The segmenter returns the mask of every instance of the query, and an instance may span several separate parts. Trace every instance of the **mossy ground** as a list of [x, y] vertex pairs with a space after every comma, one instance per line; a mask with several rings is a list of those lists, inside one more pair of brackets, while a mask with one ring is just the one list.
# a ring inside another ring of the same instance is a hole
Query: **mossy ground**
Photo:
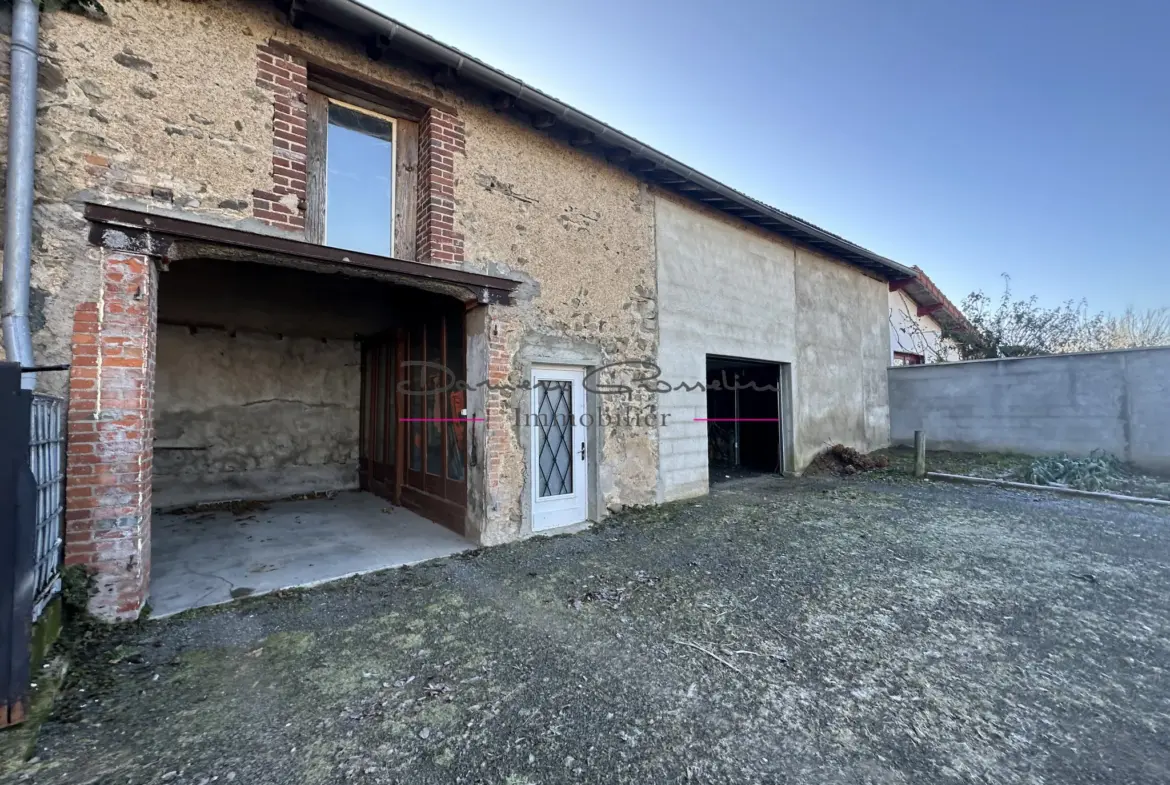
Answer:
[[722, 483], [708, 498], [631, 512], [585, 533], [514, 544], [299, 592], [271, 595], [89, 637], [83, 666], [73, 671], [38, 742], [39, 761], [19, 775], [43, 783], [549, 783], [572, 782], [1015, 783], [1170, 782], [1170, 513], [1034, 493], [866, 477], [819, 480], [745, 479]]
[[[927, 470], [985, 478], [1027, 482], [1024, 473], [1034, 460], [1033, 456], [1001, 453], [972, 453], [941, 451], [927, 451]], [[1113, 493], [1159, 499], [1170, 499], [1170, 477], [1161, 477], [1142, 472], [1133, 468], [1124, 468], [1120, 475], [1101, 490]], [[905, 447], [896, 447], [879, 451], [875, 455], [886, 455], [890, 460], [890, 467], [879, 472], [879, 476], [892, 477], [903, 477], [912, 474], [914, 459], [913, 449]]]

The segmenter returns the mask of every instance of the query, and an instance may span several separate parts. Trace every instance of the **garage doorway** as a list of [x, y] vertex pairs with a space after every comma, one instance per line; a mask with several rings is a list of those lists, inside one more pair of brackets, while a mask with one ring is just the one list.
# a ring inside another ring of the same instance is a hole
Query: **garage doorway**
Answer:
[[783, 388], [785, 376], [784, 364], [740, 358], [708, 355], [706, 359], [708, 450], [709, 479], [713, 483], [734, 478], [759, 474], [782, 474], [785, 469], [785, 433]]

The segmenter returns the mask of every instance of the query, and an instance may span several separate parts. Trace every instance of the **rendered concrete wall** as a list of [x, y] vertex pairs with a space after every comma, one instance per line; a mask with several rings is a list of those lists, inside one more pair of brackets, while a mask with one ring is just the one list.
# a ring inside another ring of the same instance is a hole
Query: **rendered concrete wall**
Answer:
[[839, 442], [866, 452], [889, 445], [889, 407], [885, 369], [889, 363], [887, 283], [865, 276], [856, 269], [801, 249], [796, 252], [796, 334], [797, 358], [794, 369], [795, 468], [801, 469], [823, 450]]
[[183, 326], [160, 325], [158, 333], [155, 406], [156, 428], [153, 495], [156, 508], [240, 498], [278, 498], [299, 493], [357, 488], [360, 369], [360, 352], [354, 341], [282, 336], [245, 331], [198, 330], [193, 333]]
[[893, 441], [900, 444], [912, 443], [914, 429], [925, 429], [930, 448], [963, 451], [997, 451], [1036, 454], [1068, 453], [1082, 455], [1101, 448], [1145, 469], [1170, 472], [1170, 348], [1161, 348], [1029, 358], [1016, 358], [888, 369]]
[[[840, 441], [867, 451], [884, 445], [888, 437], [888, 412], [885, 391], [885, 370], [889, 356], [886, 284], [869, 278], [848, 267], [691, 206], [661, 196], [654, 201], [660, 314], [659, 359], [661, 378], [674, 386], [706, 381], [706, 358], [709, 354], [791, 364], [793, 453], [790, 467], [800, 470], [824, 447]], [[707, 425], [693, 420], [706, 414], [706, 396], [701, 390], [676, 390], [658, 396], [661, 413], [667, 415], [667, 424], [659, 428], [660, 453], [659, 499], [667, 500], [707, 493], [708, 484]]]

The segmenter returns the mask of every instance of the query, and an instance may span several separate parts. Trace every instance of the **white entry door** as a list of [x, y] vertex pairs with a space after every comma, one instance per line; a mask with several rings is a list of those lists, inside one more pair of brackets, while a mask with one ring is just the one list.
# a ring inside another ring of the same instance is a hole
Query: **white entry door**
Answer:
[[588, 515], [588, 473], [587, 469], [588, 429], [581, 421], [586, 411], [583, 383], [584, 369], [539, 366], [532, 371], [531, 432], [530, 440], [532, 489], [533, 531], [540, 531], [584, 522]]

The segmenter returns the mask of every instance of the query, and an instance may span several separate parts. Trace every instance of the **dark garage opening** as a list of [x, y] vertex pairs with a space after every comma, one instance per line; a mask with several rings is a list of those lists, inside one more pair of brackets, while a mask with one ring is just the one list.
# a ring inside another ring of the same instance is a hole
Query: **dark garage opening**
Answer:
[[780, 396], [781, 364], [707, 355], [707, 403], [709, 470], [711, 482], [758, 473], [783, 473], [783, 464]]

